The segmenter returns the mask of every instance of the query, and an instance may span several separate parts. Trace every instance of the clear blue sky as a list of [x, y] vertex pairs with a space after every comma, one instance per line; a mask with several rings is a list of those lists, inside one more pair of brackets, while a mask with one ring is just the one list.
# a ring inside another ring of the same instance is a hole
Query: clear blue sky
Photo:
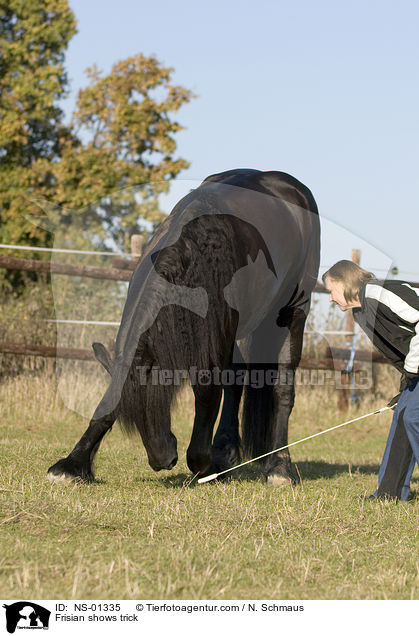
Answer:
[[399, 277], [419, 281], [418, 129], [419, 109], [419, 4], [414, 0], [355, 0], [350, 2], [323, 0], [199, 2], [186, 0], [151, 2], [128, 0], [69, 0], [77, 19], [79, 32], [70, 43], [66, 63], [72, 90], [67, 107], [72, 106], [78, 89], [87, 83], [82, 70], [95, 63], [107, 73], [114, 62], [138, 53], [155, 54], [163, 64], [175, 67], [174, 81], [196, 92], [198, 98], [178, 112], [178, 120], [187, 129], [178, 135], [178, 154], [191, 162], [191, 168], [181, 178], [202, 180], [208, 174], [237, 167], [287, 171], [302, 181], [314, 192], [323, 221], [322, 266], [330, 265], [338, 259], [350, 257], [350, 247], [362, 247], [362, 265], [369, 268], [388, 267], [393, 261], [402, 271]]

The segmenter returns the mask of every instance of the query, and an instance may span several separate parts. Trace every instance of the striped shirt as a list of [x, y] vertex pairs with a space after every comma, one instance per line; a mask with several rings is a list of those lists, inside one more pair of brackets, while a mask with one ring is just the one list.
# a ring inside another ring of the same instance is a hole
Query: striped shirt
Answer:
[[354, 319], [365, 332], [379, 351], [401, 372], [419, 373], [419, 284], [395, 280], [374, 280], [361, 286], [359, 296], [361, 308], [352, 309]]

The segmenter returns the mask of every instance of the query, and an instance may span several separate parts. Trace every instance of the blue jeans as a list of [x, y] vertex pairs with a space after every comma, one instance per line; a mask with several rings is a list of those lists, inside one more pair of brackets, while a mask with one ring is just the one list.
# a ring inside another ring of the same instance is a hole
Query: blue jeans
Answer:
[[410, 483], [415, 464], [419, 462], [419, 380], [415, 381], [403, 391], [395, 408], [394, 414], [378, 476], [378, 487], [373, 496], [392, 497], [407, 501], [410, 491]]

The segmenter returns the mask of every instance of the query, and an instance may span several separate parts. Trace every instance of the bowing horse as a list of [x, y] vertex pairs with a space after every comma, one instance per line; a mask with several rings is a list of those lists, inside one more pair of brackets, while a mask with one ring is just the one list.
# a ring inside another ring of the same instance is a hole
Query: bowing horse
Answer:
[[[187, 452], [187, 465], [192, 472], [201, 476], [236, 465], [242, 456], [258, 455], [288, 443], [288, 419], [294, 403], [294, 377], [301, 355], [304, 326], [309, 309], [311, 293], [316, 283], [319, 264], [320, 225], [316, 203], [309, 189], [290, 175], [281, 172], [238, 169], [212, 175], [179, 201], [145, 247], [130, 283], [115, 346], [113, 358], [100, 342], [93, 345], [96, 357], [111, 375], [109, 385], [94, 413], [86, 431], [69, 455], [49, 468], [50, 479], [68, 478], [94, 481], [93, 459], [104, 436], [118, 419], [128, 432], [139, 432], [146, 450], [150, 466], [156, 471], [173, 469], [177, 461], [177, 441], [171, 430], [171, 405], [185, 378], [191, 383], [195, 400], [195, 413], [191, 437]], [[269, 484], [288, 483], [295, 477], [288, 450], [268, 457], [264, 464], [264, 471]], [[217, 431], [212, 435], [223, 395], [223, 404]], [[239, 423], [239, 406], [243, 395], [241, 427]]]

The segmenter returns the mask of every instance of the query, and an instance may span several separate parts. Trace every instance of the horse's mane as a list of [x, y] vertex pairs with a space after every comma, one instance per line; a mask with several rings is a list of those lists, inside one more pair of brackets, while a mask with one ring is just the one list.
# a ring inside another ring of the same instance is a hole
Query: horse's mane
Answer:
[[[235, 333], [238, 313], [227, 304], [222, 293], [236, 271], [243, 263], [242, 245], [237, 243], [235, 235], [236, 223], [246, 223], [228, 215], [212, 214], [199, 216], [185, 225], [177, 242], [161, 250], [154, 259], [154, 268], [161, 278], [161, 292], [164, 293], [164, 279], [170, 283], [194, 288], [203, 287], [208, 295], [208, 313], [204, 318], [196, 313], [179, 305], [169, 304], [161, 308], [151, 327], [141, 336], [132, 365], [123, 389], [119, 409], [119, 418], [128, 432], [137, 429], [144, 435], [143, 416], [158, 418], [161, 413], [170, 410], [174, 397], [182, 386], [171, 383], [166, 386], [153, 384], [152, 369], [189, 371], [193, 366], [200, 370], [210, 370], [214, 367], [225, 368], [231, 349], [231, 340]], [[139, 367], [148, 367], [146, 391], [141, 383]], [[158, 287], [153, 289], [153, 293], [160, 294]]]

